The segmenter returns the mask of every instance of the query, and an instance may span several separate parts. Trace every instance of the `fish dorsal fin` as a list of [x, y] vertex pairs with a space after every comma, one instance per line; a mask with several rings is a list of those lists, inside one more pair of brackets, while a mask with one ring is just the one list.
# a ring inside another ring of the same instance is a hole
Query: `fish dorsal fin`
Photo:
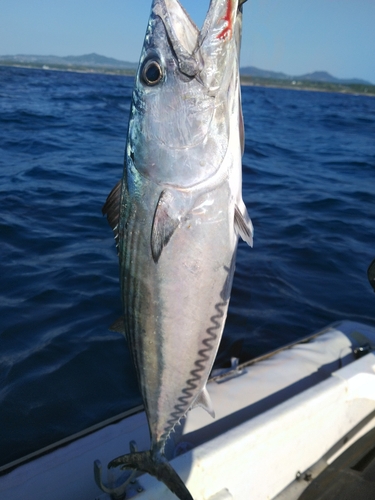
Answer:
[[210, 414], [212, 418], [215, 418], [215, 412], [208, 392], [206, 386], [205, 386], [195, 401], [192, 407], [193, 408], [198, 407], [198, 406], [203, 408], [204, 409]]
[[124, 316], [122, 316], [119, 318], [110, 326], [109, 330], [115, 332], [120, 333], [125, 335], [125, 320]]
[[121, 188], [122, 184], [122, 180], [120, 180], [114, 187], [109, 194], [105, 203], [102, 208], [102, 214], [107, 216], [107, 220], [113, 231], [115, 236], [114, 236], [116, 243], [116, 247], [118, 247], [118, 227], [120, 211]]
[[245, 205], [241, 199], [240, 207], [239, 205], [235, 205], [234, 216], [234, 222], [235, 228], [238, 233], [241, 237], [249, 246], [253, 247], [253, 225], [247, 211]]
[[155, 211], [151, 234], [151, 249], [154, 262], [157, 263], [164, 247], [168, 244], [174, 232], [184, 217], [191, 208], [192, 206], [192, 199], [190, 193], [171, 189], [166, 189], [161, 192]]

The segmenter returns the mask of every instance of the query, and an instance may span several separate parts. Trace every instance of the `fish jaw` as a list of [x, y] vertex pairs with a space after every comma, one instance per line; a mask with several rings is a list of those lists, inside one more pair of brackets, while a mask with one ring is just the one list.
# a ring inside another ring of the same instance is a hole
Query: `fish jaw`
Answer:
[[200, 33], [198, 42], [200, 57], [204, 63], [199, 76], [205, 87], [209, 89], [212, 94], [227, 90], [230, 81], [233, 75], [233, 72], [238, 73], [239, 48], [238, 44], [239, 40], [236, 36], [239, 22], [242, 16], [242, 12], [237, 0], [220, 0], [216, 1], [212, 0], [202, 29]]

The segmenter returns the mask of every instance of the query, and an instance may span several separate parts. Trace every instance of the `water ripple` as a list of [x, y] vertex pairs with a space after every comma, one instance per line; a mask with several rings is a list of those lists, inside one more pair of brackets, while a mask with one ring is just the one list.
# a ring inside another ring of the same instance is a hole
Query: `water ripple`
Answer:
[[[0, 446], [4, 463], [139, 403], [140, 398], [130, 357], [122, 336], [108, 332], [108, 326], [121, 315], [117, 257], [111, 232], [101, 214], [101, 208], [110, 190], [121, 176], [124, 146], [133, 79], [124, 77], [6, 68], [0, 68], [0, 193], [1, 273], [0, 288], [1, 320], [0, 347], [1, 413]], [[374, 197], [375, 175], [375, 99], [367, 97], [246, 87], [243, 92], [246, 139], [243, 169], [244, 198], [255, 226], [254, 250], [240, 243], [228, 320], [217, 363], [226, 363], [232, 344], [242, 340], [242, 359], [247, 359], [311, 333], [331, 322], [344, 317], [374, 323], [374, 296], [366, 280], [366, 268], [375, 255], [375, 210]]]

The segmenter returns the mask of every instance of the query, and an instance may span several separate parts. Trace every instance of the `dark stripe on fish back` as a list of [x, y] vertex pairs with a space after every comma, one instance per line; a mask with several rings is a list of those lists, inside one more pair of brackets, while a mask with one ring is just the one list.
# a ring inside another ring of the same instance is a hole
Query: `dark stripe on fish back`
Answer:
[[[147, 319], [151, 315], [155, 320], [149, 287], [149, 275], [145, 267], [145, 252], [150, 252], [148, 241], [145, 237], [141, 216], [137, 210], [137, 205], [135, 204], [131, 207], [125, 230], [126, 238], [124, 242], [122, 278], [125, 316], [125, 328], [127, 335], [129, 349], [133, 355], [134, 364], [136, 369], [139, 386], [143, 399], [150, 426], [152, 428], [152, 418], [149, 410], [150, 398], [157, 399], [158, 385], [151, 382], [146, 385], [145, 376], [145, 371], [160, 373], [161, 354], [155, 352], [161, 348], [157, 343], [149, 342], [151, 331], [145, 331], [149, 326]], [[156, 365], [154, 371], [150, 367], [150, 360]], [[150, 255], [146, 255], [146, 260], [152, 261]]]
[[[136, 336], [136, 324], [135, 303], [136, 299], [140, 292], [137, 278], [140, 258], [138, 258], [139, 254], [140, 238], [139, 232], [137, 231], [134, 223], [135, 219], [135, 211], [133, 205], [132, 212], [126, 221], [125, 233], [127, 236], [124, 241], [123, 252], [122, 275], [122, 284], [123, 288], [122, 292], [123, 296], [125, 316], [125, 329], [130, 350], [135, 353], [134, 344]], [[138, 371], [138, 363], [135, 362], [137, 373]]]

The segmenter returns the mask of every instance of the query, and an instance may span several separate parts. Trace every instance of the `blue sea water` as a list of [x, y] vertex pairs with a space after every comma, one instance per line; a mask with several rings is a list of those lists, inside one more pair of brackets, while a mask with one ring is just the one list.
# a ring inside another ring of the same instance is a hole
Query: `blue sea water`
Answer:
[[[108, 331], [108, 326], [121, 315], [117, 258], [111, 231], [100, 211], [107, 195], [122, 174], [122, 163], [133, 79], [127, 77], [0, 67], [0, 275], [0, 465], [8, 462], [127, 409], [141, 402], [129, 353], [122, 335]], [[366, 269], [375, 255], [375, 98], [333, 93], [304, 92], [258, 87], [243, 87], [243, 97], [246, 143], [243, 165], [243, 196], [255, 227], [254, 249], [240, 243], [229, 315], [217, 363], [226, 363], [233, 343], [242, 340], [241, 360], [249, 359], [318, 330], [333, 321], [346, 318], [375, 325], [375, 297], [366, 279]]]

